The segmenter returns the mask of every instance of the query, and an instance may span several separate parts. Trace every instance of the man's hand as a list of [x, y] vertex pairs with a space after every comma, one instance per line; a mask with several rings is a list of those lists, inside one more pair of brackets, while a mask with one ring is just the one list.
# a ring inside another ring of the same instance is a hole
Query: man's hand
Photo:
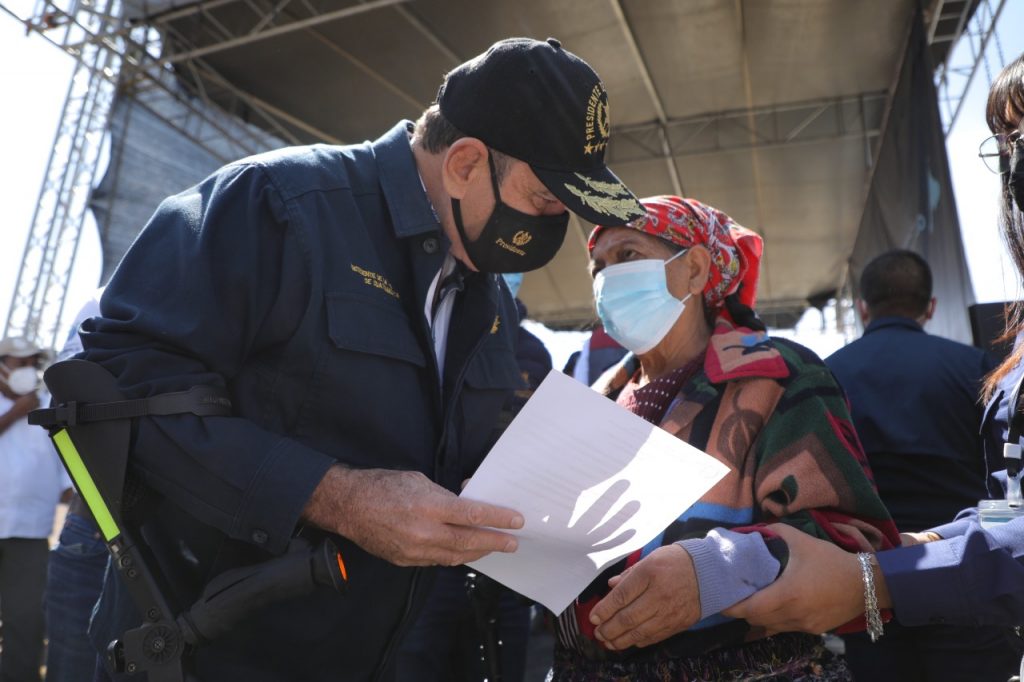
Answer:
[[[753, 625], [765, 627], [769, 634], [788, 631], [797, 631], [819, 634], [835, 628], [861, 615], [865, 610], [864, 590], [860, 566], [855, 554], [847, 552], [833, 544], [816, 538], [784, 524], [773, 524], [768, 528], [785, 539], [789, 549], [789, 560], [781, 576], [771, 585], [723, 611], [723, 615], [745, 619]], [[876, 569], [875, 574], [876, 592], [880, 608], [889, 608], [891, 604], [883, 575]]]
[[462, 499], [432, 482], [419, 472], [378, 469], [351, 469], [336, 465], [329, 470], [307, 503], [303, 516], [315, 525], [348, 538], [373, 555], [400, 566], [427, 565], [458, 565], [473, 561], [495, 551], [514, 552], [517, 546], [516, 537], [493, 529], [520, 529], [524, 522], [522, 515], [517, 512], [480, 502]]
[[689, 627], [700, 618], [700, 600], [695, 570], [689, 554], [680, 546], [674, 544], [659, 548], [620, 575], [608, 581], [612, 591], [594, 607], [591, 613], [591, 622], [597, 626], [595, 633], [600, 641], [609, 649], [622, 650], [632, 646], [643, 647], [659, 642]]
[[6, 432], [8, 428], [22, 419], [30, 412], [39, 406], [39, 399], [35, 392], [33, 392], [20, 396], [15, 396], [3, 385], [3, 393], [13, 400], [12, 404], [7, 411], [0, 415], [0, 434]]
[[10, 409], [16, 414], [18, 418], [25, 416], [40, 405], [38, 396], [34, 391], [20, 396], [15, 401]]

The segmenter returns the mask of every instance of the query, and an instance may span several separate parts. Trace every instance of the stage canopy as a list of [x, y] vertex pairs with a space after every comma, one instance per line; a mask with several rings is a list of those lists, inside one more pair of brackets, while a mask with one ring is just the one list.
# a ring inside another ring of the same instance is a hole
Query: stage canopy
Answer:
[[[857, 237], [887, 115], [906, 54], [915, 0], [859, 0], [853, 3], [818, 0], [379, 0], [356, 3], [350, 0], [159, 2], [126, 2], [131, 19], [161, 31], [165, 62], [182, 82], [244, 124], [264, 129], [285, 143], [357, 142], [377, 137], [400, 118], [414, 119], [432, 101], [445, 72], [506, 36], [554, 37], [597, 69], [609, 92], [612, 129], [608, 163], [639, 195], [680, 193], [716, 206], [766, 238], [758, 308], [771, 324], [790, 326], [809, 305], [823, 305], [844, 282]], [[591, 226], [574, 221], [564, 248], [550, 266], [526, 276], [521, 294], [533, 317], [556, 328], [581, 328], [594, 319], [584, 240]], [[946, 30], [935, 13], [940, 1], [926, 2], [924, 20], [933, 36]], [[933, 63], [941, 61], [950, 45], [939, 40], [930, 43]]]

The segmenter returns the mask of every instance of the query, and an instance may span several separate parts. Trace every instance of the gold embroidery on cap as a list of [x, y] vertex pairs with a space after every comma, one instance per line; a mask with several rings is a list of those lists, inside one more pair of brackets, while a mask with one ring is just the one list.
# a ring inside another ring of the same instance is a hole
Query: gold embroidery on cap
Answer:
[[615, 197], [622, 196], [630, 197], [631, 193], [622, 183], [606, 182], [593, 179], [576, 172], [575, 176], [589, 188], [597, 192]]
[[[586, 205], [603, 214], [616, 217], [624, 221], [635, 215], [637, 203], [632, 197], [618, 198], [604, 194], [595, 194], [578, 188], [568, 183], [564, 183], [565, 188], [578, 198]], [[620, 185], [622, 192], [615, 192], [615, 194], [629, 193]], [[605, 186], [611, 183], [597, 183]]]
[[602, 83], [598, 82], [592, 90], [587, 103], [585, 123], [585, 138], [584, 153], [588, 155], [602, 150], [607, 146], [610, 135], [610, 118], [606, 92]]
[[500, 316], [496, 315], [494, 319], [490, 333], [495, 335], [499, 329], [500, 325]]
[[523, 246], [528, 243], [532, 239], [532, 235], [526, 231], [519, 231], [513, 236], [512, 241], [515, 246]]

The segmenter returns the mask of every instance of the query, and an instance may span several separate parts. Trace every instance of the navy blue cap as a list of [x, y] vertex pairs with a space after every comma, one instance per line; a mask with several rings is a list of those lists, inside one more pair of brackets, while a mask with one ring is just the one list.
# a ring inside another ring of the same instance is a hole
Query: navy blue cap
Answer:
[[586, 62], [566, 50], [552, 37], [543, 42], [527, 38], [510, 38], [495, 43], [487, 51], [450, 71], [436, 98], [444, 117], [463, 133], [476, 138], [498, 151], [527, 163], [541, 181], [569, 210], [598, 225], [621, 225], [647, 216], [636, 196], [605, 166], [604, 156], [611, 133], [607, 93], [597, 74]]

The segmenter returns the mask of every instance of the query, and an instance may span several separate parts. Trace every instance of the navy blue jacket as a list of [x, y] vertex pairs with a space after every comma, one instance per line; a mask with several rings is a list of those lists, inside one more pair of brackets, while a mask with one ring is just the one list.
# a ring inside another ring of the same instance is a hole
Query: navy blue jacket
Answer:
[[[551, 370], [553, 366], [551, 356], [544, 344], [539, 338], [520, 324], [517, 340], [517, 361], [521, 376], [527, 386], [523, 389], [516, 392], [512, 399], [511, 411], [513, 416], [519, 412], [533, 393]], [[520, 321], [527, 319], [527, 308], [517, 297], [515, 301]]]
[[[874, 474], [879, 493], [901, 531], [916, 531], [950, 521], [959, 511], [989, 496], [986, 486], [986, 464], [980, 431], [983, 411], [979, 399], [983, 376], [994, 367], [993, 359], [982, 350], [928, 334], [912, 319], [892, 317], [873, 320], [861, 337], [824, 360], [850, 399], [853, 421]], [[989, 472], [1003, 467], [996, 461]]]
[[[877, 557], [893, 601], [896, 617], [906, 625], [937, 624], [960, 624], [974, 627], [988, 625], [1018, 625], [1024, 622], [1024, 517], [986, 530], [978, 524], [976, 507], [964, 510], [956, 521], [934, 528], [944, 540], [879, 553]], [[1003, 378], [987, 409], [986, 428], [1005, 440], [1011, 408], [1006, 400], [1024, 374], [1024, 365], [1019, 365]]]
[[[85, 326], [85, 357], [111, 370], [127, 397], [141, 397], [210, 383], [228, 387], [236, 416], [207, 418], [179, 415], [138, 420], [130, 465], [159, 503], [148, 517], [162, 568], [172, 576], [175, 601], [188, 605], [204, 582], [225, 569], [261, 560], [283, 551], [299, 525], [301, 510], [331, 463], [420, 471], [453, 491], [473, 472], [493, 442], [496, 419], [511, 390], [522, 387], [514, 354], [518, 320], [513, 301], [494, 275], [469, 273], [454, 305], [443, 380], [439, 375], [424, 311], [425, 296], [449, 246], [423, 189], [408, 142], [409, 122], [401, 122], [376, 142], [342, 147], [321, 145], [283, 149], [230, 164], [196, 186], [164, 201], [117, 269], [101, 301], [102, 316]], [[265, 681], [386, 679], [389, 654], [418, 607], [431, 571], [397, 567], [371, 556], [344, 538], [336, 538], [348, 568], [351, 586], [346, 596], [325, 590], [258, 611], [230, 635], [200, 650], [196, 661], [201, 679]], [[92, 632], [93, 642], [103, 647], [131, 614], [116, 582], [107, 582]]]

